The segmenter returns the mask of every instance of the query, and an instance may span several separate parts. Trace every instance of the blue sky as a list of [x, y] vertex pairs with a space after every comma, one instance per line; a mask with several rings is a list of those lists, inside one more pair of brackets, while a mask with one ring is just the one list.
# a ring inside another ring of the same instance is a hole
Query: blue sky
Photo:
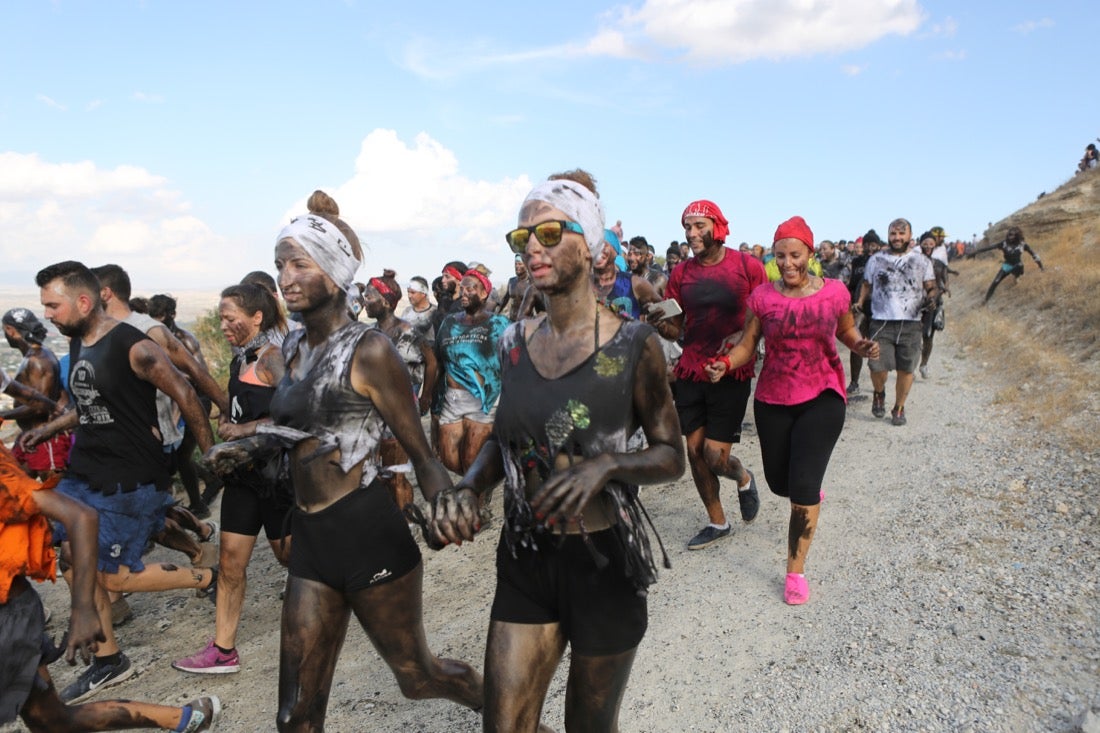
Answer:
[[914, 0], [637, 0], [623, 4], [570, 0], [555, 3], [293, 2], [25, 2], [5, 8], [6, 42], [0, 49], [0, 254], [5, 259], [0, 284], [30, 285], [36, 269], [61, 259], [120, 263], [131, 272], [137, 292], [191, 288], [220, 289], [253, 268], [270, 270], [275, 234], [316, 187], [331, 193], [369, 248], [362, 278], [393, 268], [403, 282], [416, 273], [433, 278], [449, 259], [485, 262], [499, 284], [512, 274], [504, 239], [527, 189], [550, 173], [580, 165], [596, 175], [609, 221], [663, 249], [681, 235], [679, 213], [694, 198], [714, 199], [731, 221], [730, 242], [769, 242], [777, 223], [797, 213], [805, 217], [819, 238], [851, 238], [906, 215], [918, 231], [942, 224], [951, 237], [967, 238], [1070, 177], [1085, 145], [1100, 135], [1096, 32], [1100, 15], [1093, 2], [918, 2]]

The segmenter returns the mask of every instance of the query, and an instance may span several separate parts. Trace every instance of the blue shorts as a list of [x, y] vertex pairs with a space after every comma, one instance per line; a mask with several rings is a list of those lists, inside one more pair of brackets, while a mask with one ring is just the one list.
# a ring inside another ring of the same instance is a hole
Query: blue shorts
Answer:
[[[133, 573], [144, 570], [143, 555], [148, 540], [163, 529], [167, 509], [173, 502], [169, 492], [158, 490], [154, 484], [140, 484], [131, 492], [118, 491], [106, 497], [102, 492], [91, 490], [89, 482], [67, 474], [56, 486], [57, 491], [94, 509], [98, 516], [98, 571], [115, 574], [121, 566], [127, 566]], [[54, 523], [54, 539], [59, 542], [67, 538], [59, 523]]]

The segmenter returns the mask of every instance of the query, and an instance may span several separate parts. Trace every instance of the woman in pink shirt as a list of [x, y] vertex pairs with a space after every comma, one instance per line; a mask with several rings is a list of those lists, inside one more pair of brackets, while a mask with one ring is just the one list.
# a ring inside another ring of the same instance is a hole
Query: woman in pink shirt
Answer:
[[782, 279], [759, 286], [750, 294], [744, 330], [737, 344], [705, 367], [712, 381], [754, 358], [759, 340], [764, 337], [768, 345], [755, 393], [754, 412], [766, 480], [772, 493], [789, 498], [791, 505], [784, 601], [792, 605], [805, 603], [810, 595], [803, 569], [819, 516], [822, 484], [829, 459], [844, 424], [846, 403], [845, 374], [836, 347], [836, 339], [866, 358], [877, 358], [878, 344], [860, 335], [850, 311], [850, 294], [842, 282], [811, 275], [807, 269], [814, 246], [813, 234], [803, 219], [796, 216], [781, 224], [775, 234], [773, 250]]

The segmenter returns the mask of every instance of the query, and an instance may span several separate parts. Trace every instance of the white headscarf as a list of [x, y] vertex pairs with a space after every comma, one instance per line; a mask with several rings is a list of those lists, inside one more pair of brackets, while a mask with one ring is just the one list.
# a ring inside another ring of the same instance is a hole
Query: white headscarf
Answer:
[[579, 224], [584, 231], [584, 237], [594, 260], [599, 257], [603, 247], [604, 229], [604, 214], [598, 198], [588, 189], [582, 185], [567, 179], [545, 181], [536, 185], [524, 200], [524, 205], [530, 201], [541, 201], [547, 203], [563, 212], [569, 219]]
[[359, 290], [353, 287], [354, 277], [362, 263], [356, 258], [348, 240], [334, 223], [318, 215], [308, 214], [294, 218], [278, 235], [277, 242], [287, 239], [292, 239], [300, 245], [326, 274], [344, 291], [351, 297], [352, 289], [357, 296]]

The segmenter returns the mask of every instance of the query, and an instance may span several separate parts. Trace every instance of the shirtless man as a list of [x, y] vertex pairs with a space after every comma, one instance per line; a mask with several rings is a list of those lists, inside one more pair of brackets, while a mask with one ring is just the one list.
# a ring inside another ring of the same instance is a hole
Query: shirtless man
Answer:
[[[27, 308], [16, 308], [6, 312], [2, 318], [4, 334], [9, 346], [19, 350], [23, 357], [13, 381], [29, 387], [62, 404], [67, 403], [66, 394], [61, 388], [60, 369], [57, 357], [43, 343], [47, 335], [46, 326]], [[66, 467], [71, 443], [71, 434], [63, 432], [26, 453], [16, 445], [15, 458], [32, 477], [41, 478]], [[49, 421], [52, 411], [46, 404], [39, 402], [26, 402], [0, 414], [3, 419], [15, 419], [23, 432]]]

